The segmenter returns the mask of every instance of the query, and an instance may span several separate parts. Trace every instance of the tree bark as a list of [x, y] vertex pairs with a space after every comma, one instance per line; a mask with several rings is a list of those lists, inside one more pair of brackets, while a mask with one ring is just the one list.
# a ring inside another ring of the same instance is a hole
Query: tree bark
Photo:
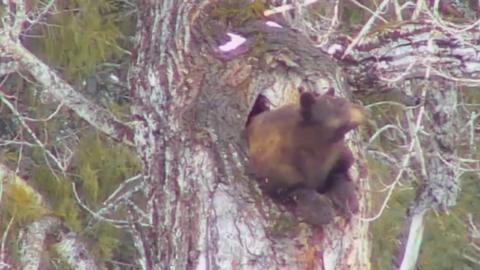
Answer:
[[[207, 1], [188, 2], [170, 0], [159, 2], [144, 1], [140, 3], [136, 54], [129, 75], [130, 86], [135, 94], [135, 115], [139, 122], [136, 131], [135, 142], [145, 167], [144, 176], [148, 183], [145, 194], [148, 199], [148, 222], [152, 227], [136, 226], [136, 245], [140, 250], [142, 266], [148, 269], [367, 269], [369, 255], [367, 223], [355, 218], [348, 222], [342, 220], [321, 229], [313, 229], [304, 224], [299, 224], [291, 214], [274, 203], [260, 192], [254, 179], [245, 174], [245, 145], [242, 134], [248, 112], [258, 94], [262, 92], [281, 103], [291, 102], [288, 97], [294, 96], [300, 86], [308, 91], [322, 92], [333, 87], [338, 95], [349, 96], [340, 68], [294, 29], [267, 26], [265, 20], [253, 19], [233, 29], [227, 29], [209, 16], [212, 8]], [[221, 51], [220, 46], [228, 41], [228, 32], [238, 33], [248, 40], [246, 44], [229, 51]], [[366, 175], [358, 172], [352, 172], [355, 180], [365, 179]], [[261, 44], [261, 53], [255, 54], [255, 44]], [[134, 222], [138, 216], [132, 212], [131, 218]]]

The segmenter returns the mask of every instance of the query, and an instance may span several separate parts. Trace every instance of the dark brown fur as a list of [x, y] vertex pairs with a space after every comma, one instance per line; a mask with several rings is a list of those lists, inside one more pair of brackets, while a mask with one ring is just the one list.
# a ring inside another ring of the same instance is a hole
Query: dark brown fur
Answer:
[[[325, 220], [316, 221], [304, 214], [310, 210], [315, 211], [319, 209], [315, 204], [325, 200], [314, 194], [325, 194], [342, 213], [346, 209], [355, 210], [356, 200], [350, 199], [354, 193], [354, 186], [348, 175], [348, 170], [353, 162], [353, 158], [343, 139], [347, 132], [357, 127], [364, 118], [363, 110], [357, 105], [352, 104], [345, 99], [336, 97], [331, 93], [316, 98], [310, 93], [302, 93], [299, 106], [289, 105], [270, 111], [263, 112], [252, 118], [247, 128], [247, 135], [249, 146], [250, 167], [255, 176], [263, 180], [262, 189], [273, 197], [296, 196], [297, 209], [308, 223], [315, 224], [324, 224]], [[323, 211], [328, 214], [328, 209]]]

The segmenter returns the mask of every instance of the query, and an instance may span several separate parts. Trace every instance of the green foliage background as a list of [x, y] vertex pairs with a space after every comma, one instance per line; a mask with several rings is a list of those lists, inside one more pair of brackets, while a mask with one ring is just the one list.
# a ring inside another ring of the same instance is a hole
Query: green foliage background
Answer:
[[[424, 236], [416, 269], [427, 270], [469, 270], [478, 269], [478, 264], [477, 266], [463, 256], [468, 255], [474, 258], [478, 252], [470, 245], [467, 228], [469, 213], [476, 217], [476, 223], [479, 223], [480, 204], [478, 204], [480, 197], [480, 182], [478, 182], [478, 174], [466, 173], [459, 179], [462, 187], [456, 206], [448, 209], [448, 213], [429, 211], [425, 217], [425, 225]], [[388, 206], [379, 218], [371, 223], [372, 247], [372, 269], [376, 270], [391, 269], [393, 255], [397, 245], [397, 237], [400, 232], [407, 210], [415, 196], [419, 183], [415, 178], [412, 182], [402, 181], [402, 185], [396, 187], [389, 201]], [[368, 154], [367, 162], [373, 203], [372, 208], [377, 212], [385, 196], [384, 188], [396, 174], [386, 162], [382, 162]], [[398, 105], [383, 105], [370, 108], [370, 124], [375, 130], [384, 123], [395, 123], [395, 119], [405, 112]], [[368, 148], [388, 152], [395, 151], [395, 145], [401, 145], [401, 140], [393, 141], [394, 133], [387, 136], [379, 136]], [[460, 95], [459, 102], [470, 104], [480, 104], [480, 89], [467, 89]], [[480, 158], [479, 152], [472, 149], [470, 145], [459, 144], [458, 148], [461, 155], [473, 155], [473, 158]], [[476, 150], [480, 147], [477, 141]], [[363, 132], [367, 132], [364, 127]]]
[[[139, 173], [140, 165], [134, 153], [123, 145], [112, 142], [96, 133], [92, 132], [84, 135], [76, 152], [74, 164], [70, 175], [64, 177], [59, 173], [54, 174], [40, 153], [33, 154], [36, 165], [32, 168], [31, 175], [32, 185], [42, 196], [46, 201], [48, 207], [44, 207], [35, 200], [30, 191], [20, 184], [12, 184], [7, 187], [0, 217], [0, 228], [5, 229], [8, 222], [13, 218], [13, 231], [17, 230], [35, 219], [47, 214], [53, 215], [60, 218], [68, 229], [76, 232], [87, 240], [97, 260], [105, 267], [107, 262], [113, 259], [130, 263], [134, 251], [131, 244], [130, 236], [123, 230], [114, 227], [104, 222], [95, 221], [92, 226], [85, 226], [91, 223], [91, 215], [81, 208], [73, 193], [72, 185], [75, 184], [80, 197], [87, 206], [94, 211], [103, 207], [102, 203], [111, 192], [116, 189], [121, 182], [130, 177]], [[112, 217], [121, 220], [125, 219], [124, 210], [117, 213]], [[9, 241], [13, 251], [16, 241], [15, 237]], [[51, 256], [50, 261], [55, 261], [55, 253], [45, 254]], [[12, 236], [17, 234], [11, 232]]]
[[[102, 269], [111, 269], [115, 265], [121, 265], [121, 269], [137, 269], [133, 259], [135, 255], [130, 236], [125, 230], [95, 219], [80, 206], [72, 191], [75, 186], [82, 203], [94, 211], [104, 207], [103, 202], [122, 182], [140, 172], [140, 164], [133, 149], [100, 135], [74, 114], [62, 111], [50, 120], [29, 123], [41, 141], [46, 142], [49, 150], [53, 151], [57, 147], [62, 147], [65, 142], [65, 131], [77, 130], [78, 142], [69, 170], [66, 175], [52, 167], [42, 150], [37, 147], [22, 147], [9, 146], [0, 148], [0, 160], [14, 169], [18, 162], [22, 167], [22, 174], [28, 178], [27, 184], [15, 183], [7, 185], [3, 194], [0, 211], [0, 229], [3, 233], [9, 225], [7, 247], [13, 257], [13, 263], [18, 262], [17, 237], [20, 230], [34, 220], [44, 215], [52, 215], [61, 219], [66, 230], [74, 231], [86, 242]], [[64, 78], [71, 82], [80, 82], [97, 71], [103, 63], [116, 63], [128, 61], [130, 46], [129, 38], [133, 35], [135, 24], [135, 11], [128, 6], [122, 5], [122, 1], [108, 0], [63, 0], [57, 1], [45, 21], [30, 28], [23, 42], [32, 52], [57, 69]], [[30, 117], [40, 119], [47, 117], [56, 109], [56, 104], [40, 102], [41, 91], [28, 78], [15, 75], [11, 75], [3, 86], [6, 94], [18, 96], [17, 108]], [[27, 136], [19, 134], [18, 122], [4, 105], [0, 102], [0, 128], [11, 132], [11, 136]], [[66, 265], [60, 261], [53, 244], [44, 256], [47, 269], [65, 269]], [[128, 103], [116, 104], [114, 98], [109, 106], [117, 113], [125, 114]], [[107, 216], [112, 219], [125, 220], [125, 210], [121, 208]], [[33, 0], [29, 2], [31, 10], [44, 6], [45, 1]], [[40, 203], [33, 194], [28, 185], [41, 194], [44, 202]]]
[[[71, 79], [77, 78], [82, 78], [93, 72], [96, 66], [100, 63], [117, 58], [121, 57], [123, 49], [121, 49], [118, 42], [123, 35], [123, 29], [119, 29], [122, 20], [129, 20], [130, 18], [121, 18], [122, 14], [118, 7], [118, 2], [110, 0], [69, 0], [65, 1], [57, 1], [56, 9], [59, 10], [48, 18], [48, 24], [35, 28], [34, 34], [42, 37], [38, 39], [31, 38], [30, 44], [35, 52], [40, 55], [63, 71], [65, 76]], [[36, 4], [40, 5], [41, 1]]]

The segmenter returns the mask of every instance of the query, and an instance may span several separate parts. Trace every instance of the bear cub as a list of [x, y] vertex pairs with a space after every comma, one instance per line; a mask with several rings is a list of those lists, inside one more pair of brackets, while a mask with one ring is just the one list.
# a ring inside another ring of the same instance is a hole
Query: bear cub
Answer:
[[316, 98], [313, 93], [306, 92], [301, 94], [299, 105], [287, 105], [274, 110], [266, 111], [251, 116], [247, 123], [246, 131], [248, 144], [249, 162], [249, 169], [260, 181], [260, 188], [276, 200], [293, 206], [296, 216], [307, 223], [317, 226], [329, 223], [337, 211], [346, 218], [350, 218], [350, 213], [358, 211], [358, 201], [355, 194], [355, 186], [349, 176], [348, 171], [353, 162], [353, 155], [344, 142], [344, 135], [364, 121], [365, 115], [361, 106], [353, 104], [343, 98], [334, 96], [332, 88], [326, 94]]

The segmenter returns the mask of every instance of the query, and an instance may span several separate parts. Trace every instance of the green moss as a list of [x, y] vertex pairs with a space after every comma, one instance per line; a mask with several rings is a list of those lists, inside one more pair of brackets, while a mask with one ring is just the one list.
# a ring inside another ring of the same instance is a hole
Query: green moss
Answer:
[[112, 259], [129, 263], [132, 255], [135, 252], [129, 234], [125, 231], [114, 227], [109, 224], [101, 222], [94, 225], [90, 230], [85, 233], [84, 237], [88, 240], [88, 244], [92, 252], [91, 253], [102, 268], [103, 269], [110, 269], [107, 264]]
[[40, 29], [41, 33], [46, 38], [39, 40], [41, 53], [46, 55], [49, 60], [62, 67], [69, 77], [84, 76], [92, 72], [96, 64], [106, 60], [108, 58], [120, 55], [120, 51], [117, 45], [117, 40], [121, 34], [115, 23], [116, 18], [115, 7], [113, 1], [105, 0], [72, 0], [60, 2], [57, 6], [58, 11], [49, 17], [46, 26]]
[[[93, 217], [81, 208], [72, 191], [72, 183], [75, 183], [81, 202], [95, 211], [100, 207], [100, 203], [125, 179], [139, 172], [140, 166], [135, 154], [127, 147], [90, 133], [82, 137], [73, 162], [66, 173], [56, 171], [52, 173], [51, 169], [57, 170], [54, 164], [47, 164], [45, 152], [39, 147], [22, 147], [22, 172], [27, 168], [29, 176], [28, 184], [35, 188], [34, 192], [21, 184], [5, 185], [0, 210], [0, 230], [4, 231], [6, 226], [13, 216], [14, 220], [7, 239], [12, 245], [8, 252], [11, 259], [17, 241], [16, 236], [20, 228], [45, 214], [51, 214], [62, 219], [68, 230], [83, 232], [86, 223]], [[55, 12], [47, 16], [45, 24], [32, 28], [24, 42], [34, 53], [60, 70], [67, 79], [80, 83], [83, 77], [94, 72], [99, 63], [109, 61], [119, 62], [120, 51], [117, 47], [117, 41], [123, 37], [118, 28], [124, 26], [130, 34], [134, 33], [135, 26], [130, 18], [120, 18], [116, 1], [108, 0], [69, 0], [55, 2]], [[11, 75], [5, 85], [8, 95], [17, 96], [23, 112], [31, 118], [46, 118], [56, 109], [56, 105], [42, 103], [39, 99], [41, 92], [30, 82], [17, 75]], [[30, 127], [34, 130], [40, 141], [44, 141], [52, 152], [59, 143], [61, 149], [72, 142], [71, 137], [65, 141], [63, 131], [85, 127], [85, 122], [73, 114], [60, 114], [49, 121], [41, 122], [29, 122]], [[113, 255], [108, 255], [109, 238], [102, 232], [100, 240], [101, 254], [111, 257], [130, 252], [127, 256], [131, 260], [132, 249], [124, 247], [132, 241], [121, 234], [114, 235], [126, 243], [115, 242], [120, 248], [112, 248]], [[9, 129], [4, 129], [14, 137], [19, 131], [17, 122], [7, 107], [0, 102], [0, 126], [6, 123]], [[18, 146], [0, 149], [0, 161], [14, 168], [19, 154]], [[129, 113], [129, 104], [115, 104], [111, 106], [115, 114], [124, 117]], [[32, 10], [36, 7], [45, 5], [42, 1], [34, 0], [29, 3]], [[82, 147], [91, 154], [80, 162], [77, 158], [81, 155]], [[41, 206], [35, 198], [35, 191], [41, 194], [45, 206]], [[125, 218], [125, 213], [121, 210], [113, 214], [117, 219]], [[93, 147], [88, 147], [90, 138], [94, 138]], [[129, 46], [130, 42], [123, 38], [125, 46]], [[4, 7], [0, 4], [0, 12], [4, 12]], [[47, 255], [51, 261], [53, 256]]]
[[33, 178], [33, 182], [37, 189], [48, 201], [55, 215], [63, 219], [64, 223], [71, 229], [77, 232], [81, 230], [80, 210], [74, 196], [72, 189], [71, 181], [63, 177], [57, 178], [53, 175], [48, 167], [44, 166], [38, 166], [33, 168], [32, 172]]
[[50, 260], [50, 266], [54, 265], [53, 269], [58, 269], [73, 270], [72, 265], [67, 262], [67, 261], [63, 259], [65, 258], [63, 254], [61, 254], [65, 252], [63, 245], [62, 247], [60, 243], [56, 243], [52, 245], [51, 245], [49, 250]]
[[102, 223], [96, 225], [87, 235], [90, 239], [94, 241], [92, 249], [93, 250], [92, 254], [94, 254], [98, 260], [105, 261], [110, 260], [116, 250], [120, 247], [120, 243], [118, 238], [117, 238], [120, 233], [120, 231], [112, 226], [106, 223]]
[[462, 95], [458, 95], [464, 100], [460, 100], [463, 102], [467, 104], [475, 104], [478, 108], [478, 104], [480, 104], [480, 92], [478, 87], [465, 87], [462, 92]]
[[55, 212], [58, 216], [62, 218], [64, 222], [72, 231], [79, 232], [82, 228], [82, 224], [80, 214], [80, 210], [78, 207], [78, 203], [70, 197], [65, 197], [64, 199], [60, 200], [59, 204], [55, 206]]
[[0, 149], [0, 163], [8, 163], [13, 162], [11, 163], [16, 163], [18, 159], [18, 151], [15, 151], [15, 149], [10, 149], [4, 148], [6, 149]]
[[5, 197], [2, 203], [2, 212], [5, 211], [7, 219], [13, 218], [16, 224], [23, 225], [33, 221], [48, 212], [41, 204], [40, 198], [38, 196], [29, 186], [22, 182], [18, 181], [13, 181], [6, 186], [5, 193]]
[[98, 180], [97, 173], [96, 171], [92, 169], [90, 163], [87, 163], [86, 165], [80, 168], [79, 169], [79, 174], [82, 181], [82, 186], [85, 193], [89, 201], [98, 201], [99, 184]]
[[82, 137], [76, 151], [73, 166], [75, 170], [79, 175], [78, 179], [81, 183], [83, 192], [87, 195], [91, 203], [99, 203], [106, 199], [118, 186], [122, 182], [126, 179], [138, 173], [140, 169], [140, 164], [134, 153], [124, 145], [115, 143], [106, 138], [102, 138], [96, 133], [91, 133]]
[[[128, 148], [121, 144], [114, 143], [108, 139], [103, 139], [96, 133], [88, 133], [81, 138], [74, 157], [71, 170], [71, 175], [63, 176], [60, 174], [54, 175], [46, 164], [35, 166], [32, 170], [32, 179], [35, 187], [47, 200], [52, 209], [53, 213], [64, 220], [65, 224], [71, 229], [75, 231], [81, 231], [83, 214], [73, 193], [72, 186], [72, 181], [78, 181], [77, 190], [83, 203], [94, 210], [117, 188], [119, 184], [129, 177], [139, 173], [140, 165], [135, 154], [131, 152]], [[34, 154], [39, 162], [44, 162], [43, 152], [39, 149], [35, 149]]]
[[211, 15], [225, 25], [230, 24], [236, 26], [240, 25], [249, 20], [255, 18], [259, 18], [263, 16], [263, 13], [266, 9], [265, 0], [255, 0], [249, 4], [245, 4], [245, 1], [240, 1], [236, 0], [232, 1], [230, 0], [228, 1], [224, 1], [221, 5], [217, 5], [212, 9]]

